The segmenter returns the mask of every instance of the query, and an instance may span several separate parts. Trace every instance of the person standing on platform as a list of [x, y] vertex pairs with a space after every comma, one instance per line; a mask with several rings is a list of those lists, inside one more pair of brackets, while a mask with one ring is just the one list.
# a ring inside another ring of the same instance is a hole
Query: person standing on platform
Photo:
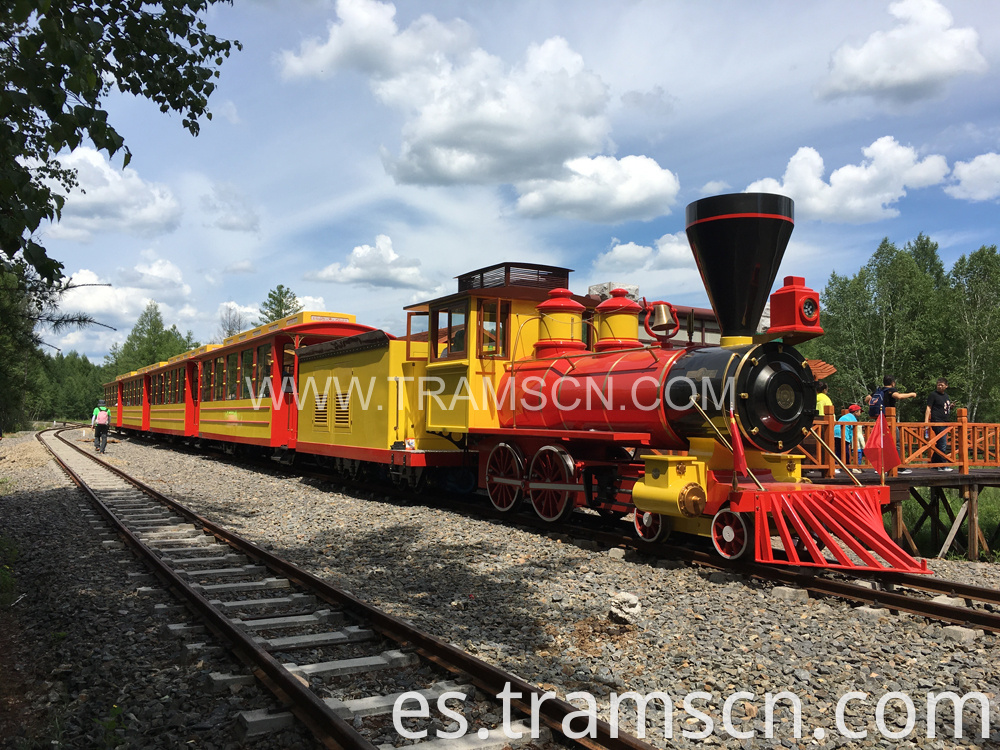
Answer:
[[[941, 423], [949, 421], [952, 405], [950, 397], [947, 393], [948, 384], [946, 378], [942, 377], [937, 380], [935, 389], [928, 397], [925, 409], [924, 423]], [[947, 427], [941, 424], [931, 427], [936, 437], [935, 446], [932, 463], [940, 465], [935, 467], [938, 471], [947, 472], [953, 471], [953, 467], [946, 465], [950, 461], [946, 454], [948, 441], [946, 433]]]
[[[848, 409], [848, 413], [841, 416], [834, 428], [834, 442], [836, 455], [847, 463], [853, 462], [855, 458], [854, 449], [854, 427], [851, 423], [858, 423], [857, 415], [861, 412], [861, 406], [853, 403]], [[857, 474], [861, 473], [860, 468], [851, 470]], [[843, 427], [843, 435], [841, 432]]]
[[817, 404], [816, 402], [817, 413], [819, 417], [823, 417], [825, 414], [825, 407], [828, 406], [833, 407], [832, 399], [829, 397], [828, 392], [829, 388], [825, 381], [821, 380], [816, 382], [817, 394]]

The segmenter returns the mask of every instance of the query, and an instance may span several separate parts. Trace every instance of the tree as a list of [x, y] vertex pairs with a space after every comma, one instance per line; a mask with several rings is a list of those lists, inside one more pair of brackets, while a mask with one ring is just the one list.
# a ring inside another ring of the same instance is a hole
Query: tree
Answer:
[[114, 89], [152, 100], [164, 112], [180, 112], [184, 128], [197, 136], [200, 117], [212, 118], [207, 105], [224, 58], [241, 43], [214, 37], [199, 16], [211, 5], [232, 0], [164, 0], [160, 2], [123, 2], [119, 0], [5, 0], [0, 6], [0, 110], [0, 265], [7, 267], [18, 254], [48, 283], [62, 278], [62, 264], [50, 258], [33, 236], [43, 220], [58, 220], [66, 194], [75, 184], [75, 173], [61, 166], [57, 155], [88, 140], [111, 157], [123, 150], [123, 167], [132, 157], [121, 136], [109, 122], [101, 103]]
[[1000, 415], [997, 403], [1000, 398], [1000, 387], [997, 383], [996, 374], [1000, 369], [1000, 300], [997, 296], [997, 290], [1000, 286], [1000, 257], [995, 246], [984, 246], [967, 257], [963, 255], [955, 262], [949, 275], [954, 297], [954, 318], [957, 334], [954, 339], [960, 343], [961, 349], [953, 362], [958, 382], [963, 386], [965, 400], [968, 406], [970, 420], [996, 420]]
[[293, 291], [280, 284], [269, 292], [267, 298], [260, 306], [260, 320], [254, 325], [261, 325], [265, 323], [272, 322], [301, 311], [304, 308]]
[[0, 391], [0, 424], [5, 430], [26, 425], [46, 411], [46, 384], [41, 346], [48, 346], [42, 339], [43, 331], [47, 328], [57, 332], [69, 327], [96, 324], [90, 316], [83, 314], [70, 314], [59, 312], [58, 305], [62, 294], [76, 286], [69, 282], [47, 283], [21, 258], [0, 267]]
[[113, 345], [104, 362], [110, 369], [110, 377], [121, 375], [148, 365], [164, 361], [173, 356], [199, 347], [190, 330], [183, 336], [174, 325], [167, 329], [164, 324], [162, 315], [156, 302], [151, 300], [137, 320], [135, 325], [121, 346]]
[[219, 313], [219, 330], [217, 336], [219, 342], [244, 330], [249, 327], [249, 317], [234, 302], [228, 301]]
[[[940, 264], [936, 245], [922, 235], [901, 250], [885, 238], [864, 267], [852, 278], [833, 273], [822, 296], [824, 308], [823, 325], [827, 335], [807, 350], [808, 355], [824, 359], [837, 367], [836, 382], [830, 385], [835, 403], [851, 403], [881, 385], [884, 375], [894, 375], [907, 390], [921, 391], [932, 387], [947, 359], [942, 342], [946, 340], [948, 316], [941, 313], [947, 305], [948, 283], [935, 270]], [[919, 405], [910, 400], [903, 405], [910, 412], [903, 417], [916, 419]]]

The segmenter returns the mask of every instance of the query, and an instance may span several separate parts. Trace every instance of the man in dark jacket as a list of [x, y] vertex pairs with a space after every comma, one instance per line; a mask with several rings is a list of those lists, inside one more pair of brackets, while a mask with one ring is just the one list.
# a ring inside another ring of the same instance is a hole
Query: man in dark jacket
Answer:
[[[926, 404], [924, 419], [924, 423], [942, 423], [949, 420], [952, 407], [952, 403], [947, 391], [948, 384], [946, 378], [942, 377], [937, 380], [935, 390], [929, 394]], [[946, 464], [950, 462], [946, 454], [948, 439], [945, 433], [948, 428], [941, 424], [931, 427], [937, 437], [933, 460], [936, 464]], [[949, 472], [953, 471], [952, 466], [940, 465], [936, 467], [938, 471]]]

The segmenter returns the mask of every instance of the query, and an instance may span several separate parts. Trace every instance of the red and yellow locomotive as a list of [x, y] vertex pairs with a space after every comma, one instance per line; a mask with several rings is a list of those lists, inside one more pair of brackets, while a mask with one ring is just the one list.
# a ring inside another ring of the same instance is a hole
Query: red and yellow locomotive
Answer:
[[[615, 517], [632, 513], [637, 535], [653, 542], [674, 531], [709, 537], [722, 556], [817, 567], [915, 571], [925, 570], [887, 538], [880, 511], [888, 496], [887, 487], [817, 486], [802, 478], [796, 447], [808, 436], [816, 413], [814, 377], [793, 344], [820, 335], [818, 295], [795, 276], [771, 296], [771, 325], [763, 335], [755, 332], [793, 226], [793, 202], [784, 196], [748, 193], [705, 198], [687, 206], [687, 232], [721, 331], [718, 346], [695, 341], [690, 310], [685, 338], [677, 310], [666, 303], [639, 304], [617, 289], [603, 301], [568, 291], [568, 269], [528, 264], [503, 263], [459, 276], [457, 293], [408, 308], [407, 335], [401, 339], [337, 313], [302, 313], [120, 377], [106, 389], [120, 428], [205, 439], [269, 450], [281, 457], [305, 454], [349, 475], [376, 466], [397, 483], [418, 485], [430, 475], [455, 484], [474, 476], [496, 509], [511, 513], [526, 501], [543, 520], [557, 522], [581, 506]], [[733, 453], [745, 456], [746, 471], [737, 471]]]

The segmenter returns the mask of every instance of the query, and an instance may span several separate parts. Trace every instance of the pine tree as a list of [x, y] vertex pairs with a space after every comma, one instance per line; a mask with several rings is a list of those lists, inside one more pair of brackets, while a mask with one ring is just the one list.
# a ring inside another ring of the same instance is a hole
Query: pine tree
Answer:
[[165, 361], [170, 357], [198, 347], [198, 343], [194, 341], [192, 331], [183, 336], [175, 326], [165, 327], [157, 302], [151, 301], [137, 320], [135, 325], [121, 346], [114, 346], [104, 360], [115, 375], [123, 374], [157, 362]]
[[260, 306], [260, 320], [254, 325], [260, 325], [278, 320], [301, 311], [304, 308], [293, 291], [280, 284], [269, 292], [267, 298]]

